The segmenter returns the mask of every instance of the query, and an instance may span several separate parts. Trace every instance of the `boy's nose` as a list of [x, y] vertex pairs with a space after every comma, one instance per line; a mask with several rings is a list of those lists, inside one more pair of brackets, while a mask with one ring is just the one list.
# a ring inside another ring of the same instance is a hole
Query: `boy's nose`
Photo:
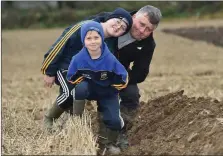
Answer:
[[119, 24], [116, 26], [116, 27], [118, 31], [121, 27], [121, 24]]

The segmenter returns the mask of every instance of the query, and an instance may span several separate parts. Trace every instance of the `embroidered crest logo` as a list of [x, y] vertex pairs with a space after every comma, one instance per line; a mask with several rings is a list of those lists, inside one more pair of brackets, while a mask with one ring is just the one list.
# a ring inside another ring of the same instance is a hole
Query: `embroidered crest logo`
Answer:
[[82, 76], [86, 78], [91, 79], [91, 76], [88, 74], [82, 74]]
[[143, 48], [141, 47], [137, 47], [137, 49], [141, 50]]
[[105, 80], [109, 77], [107, 77], [107, 72], [103, 72], [102, 71], [100, 80]]

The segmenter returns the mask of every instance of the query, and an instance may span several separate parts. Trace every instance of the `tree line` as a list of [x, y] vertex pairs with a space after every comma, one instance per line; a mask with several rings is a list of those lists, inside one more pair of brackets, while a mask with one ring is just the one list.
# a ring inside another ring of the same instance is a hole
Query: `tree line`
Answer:
[[58, 27], [64, 27], [64, 26], [86, 18], [86, 17], [97, 14], [97, 13], [107, 11], [112, 11], [118, 7], [122, 7], [129, 11], [137, 10], [145, 5], [153, 5], [161, 9], [164, 19], [175, 17], [182, 18], [196, 15], [197, 16], [201, 16], [204, 14], [212, 14], [218, 11], [223, 11], [223, 2], [219, 1], [138, 1], [81, 1], [45, 1], [25, 1], [21, 2], [17, 1], [2, 1], [2, 29], [25, 28]]

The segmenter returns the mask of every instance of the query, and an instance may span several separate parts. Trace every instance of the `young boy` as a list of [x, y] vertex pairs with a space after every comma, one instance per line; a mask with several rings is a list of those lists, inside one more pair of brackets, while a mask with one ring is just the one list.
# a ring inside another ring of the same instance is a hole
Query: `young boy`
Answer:
[[[80, 52], [73, 57], [68, 69], [67, 76], [68, 81], [75, 85], [76, 85], [72, 92], [74, 100], [96, 100], [101, 113], [103, 114], [103, 121], [107, 129], [107, 133], [106, 134], [107, 140], [105, 144], [109, 152], [113, 154], [118, 154], [120, 150], [113, 145], [116, 143], [119, 132], [124, 125], [123, 119], [120, 115], [120, 110], [118, 96], [118, 91], [126, 87], [128, 82], [128, 73], [124, 67], [115, 57], [109, 50], [104, 40], [104, 35], [102, 26], [98, 22], [91, 21], [84, 24], [81, 29], [81, 40], [84, 46]], [[79, 105], [75, 101], [74, 104]], [[116, 148], [116, 152], [114, 152], [114, 148]]]

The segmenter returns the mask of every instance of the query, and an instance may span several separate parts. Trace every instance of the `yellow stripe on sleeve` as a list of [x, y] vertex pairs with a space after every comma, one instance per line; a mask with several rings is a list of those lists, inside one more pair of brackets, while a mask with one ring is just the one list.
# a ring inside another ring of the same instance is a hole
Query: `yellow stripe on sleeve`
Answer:
[[77, 84], [81, 82], [82, 80], [83, 82], [83, 76], [79, 77], [77, 80], [73, 81], [68, 81], [73, 84]]
[[60, 50], [61, 50], [62, 47], [72, 34], [79, 29], [84, 22], [77, 24], [72, 27], [65, 35], [56, 45], [51, 51], [50, 53], [45, 60], [42, 66], [41, 70], [44, 75], [45, 73], [47, 68], [52, 61]]
[[118, 84], [113, 84], [112, 86], [118, 89], [121, 89], [126, 88], [129, 81], [129, 79], [127, 75], [126, 82], [125, 84], [121, 84], [117, 85]]

